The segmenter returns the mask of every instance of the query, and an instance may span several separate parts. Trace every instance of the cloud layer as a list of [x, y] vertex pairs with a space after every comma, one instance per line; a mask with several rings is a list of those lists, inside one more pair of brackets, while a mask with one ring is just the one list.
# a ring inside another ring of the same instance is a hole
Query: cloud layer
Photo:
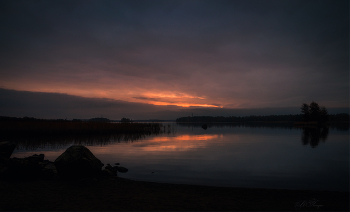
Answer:
[[158, 108], [152, 105], [167, 105], [171, 108], [186, 107], [190, 106], [233, 109], [241, 108], [290, 107], [298, 106], [303, 102], [315, 101], [329, 107], [349, 107], [349, 101], [349, 17], [349, 1], [256, 1], [252, 0], [238, 1], [172, 1], [1, 1], [0, 23], [2, 28], [0, 36], [0, 86], [5, 89], [12, 89], [25, 91], [62, 93], [89, 98], [104, 98], [127, 104], [142, 103], [142, 108]]

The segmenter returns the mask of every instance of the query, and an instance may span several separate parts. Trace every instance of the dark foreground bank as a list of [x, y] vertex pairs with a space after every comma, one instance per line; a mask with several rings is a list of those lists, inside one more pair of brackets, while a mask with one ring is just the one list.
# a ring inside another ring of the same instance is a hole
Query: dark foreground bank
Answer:
[[105, 177], [97, 180], [92, 178], [76, 181], [50, 180], [40, 180], [21, 182], [16, 182], [0, 181], [0, 210], [5, 211], [18, 211], [22, 210], [29, 211], [115, 211], [120, 210], [124, 211], [135, 210], [180, 210], [189, 211], [208, 210], [269, 211], [273, 210], [278, 211], [349, 211], [349, 192], [311, 191], [289, 190], [260, 189], [216, 187], [204, 186], [170, 184], [135, 181], [125, 179], [118, 177]]

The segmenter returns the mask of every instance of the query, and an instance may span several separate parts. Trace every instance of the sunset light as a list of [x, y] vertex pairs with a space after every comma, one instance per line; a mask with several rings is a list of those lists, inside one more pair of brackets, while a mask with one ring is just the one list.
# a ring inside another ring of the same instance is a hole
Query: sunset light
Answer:
[[192, 1], [165, 1], [161, 4], [144, 1], [137, 3], [127, 1], [77, 2], [67, 9], [64, 2], [55, 4], [38, 2], [26, 3], [23, 7], [5, 0], [3, 8], [11, 8], [8, 13], [3, 13], [2, 37], [0, 83], [0, 101], [9, 103], [0, 107], [4, 116], [31, 116], [47, 118], [79, 118], [102, 115], [116, 120], [126, 116], [135, 119], [171, 119], [190, 114], [216, 116], [276, 114], [297, 114], [301, 103], [315, 101], [332, 110], [346, 112], [349, 106], [348, 33], [348, 16], [346, 12], [339, 12], [337, 4], [328, 5], [330, 17], [325, 18], [322, 8], [301, 4], [310, 9], [303, 9], [299, 17], [292, 11], [300, 9], [297, 2], [287, 2], [271, 6], [275, 3], [262, 1], [257, 6], [262, 12], [257, 13], [251, 4], [244, 1]]
[[173, 105], [181, 107], [218, 107], [220, 106], [213, 105], [203, 104], [199, 104], [183, 103], [178, 103], [162, 102], [154, 102], [150, 101], [152, 102], [147, 102], [154, 105]]
[[0, 0], [0, 209], [4, 211], [260, 211], [349, 211], [349, 123], [350, 119], [349, 46], [349, 0]]

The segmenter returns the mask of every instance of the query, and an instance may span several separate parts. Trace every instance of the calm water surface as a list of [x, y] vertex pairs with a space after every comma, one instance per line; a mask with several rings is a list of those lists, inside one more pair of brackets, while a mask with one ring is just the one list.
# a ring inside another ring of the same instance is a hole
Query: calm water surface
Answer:
[[[225, 125], [214, 125], [205, 130], [199, 126], [170, 123], [172, 127], [172, 133], [146, 137], [142, 139], [131, 141], [118, 141], [112, 136], [99, 141], [90, 142], [78, 141], [86, 146], [105, 164], [109, 163], [113, 166], [116, 162], [130, 170], [126, 173], [120, 173], [121, 177], [138, 180], [173, 183], [208, 185], [238, 187], [301, 189], [349, 191], [349, 129], [345, 130], [330, 129], [326, 131], [309, 130], [294, 128], [272, 127], [244, 127]], [[57, 142], [57, 145], [47, 145], [51, 141], [30, 149], [25, 145], [20, 145], [11, 157], [23, 157], [44, 152], [45, 158], [53, 161], [67, 148], [77, 141], [73, 139], [62, 142]]]

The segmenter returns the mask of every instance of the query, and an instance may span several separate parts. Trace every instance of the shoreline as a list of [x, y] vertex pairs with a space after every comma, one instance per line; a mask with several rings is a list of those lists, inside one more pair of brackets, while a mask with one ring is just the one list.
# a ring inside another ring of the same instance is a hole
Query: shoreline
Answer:
[[252, 188], [225, 187], [179, 184], [162, 183], [131, 180], [119, 177], [103, 177], [99, 179], [91, 178], [75, 181], [51, 180], [39, 180], [15, 182], [0, 181], [0, 210], [5, 211], [17, 211], [21, 210], [32, 211], [40, 210], [49, 211], [76, 211], [80, 210], [85, 211], [112, 211], [121, 210], [125, 211], [134, 210], [161, 210], [165, 211], [184, 210], [188, 211], [199, 210], [224, 210], [229, 211], [236, 210], [243, 211], [247, 210], [260, 211], [269, 211], [273, 210], [284, 211], [308, 210], [319, 211], [349, 211], [349, 192], [331, 191], [298, 190], [278, 189]]

